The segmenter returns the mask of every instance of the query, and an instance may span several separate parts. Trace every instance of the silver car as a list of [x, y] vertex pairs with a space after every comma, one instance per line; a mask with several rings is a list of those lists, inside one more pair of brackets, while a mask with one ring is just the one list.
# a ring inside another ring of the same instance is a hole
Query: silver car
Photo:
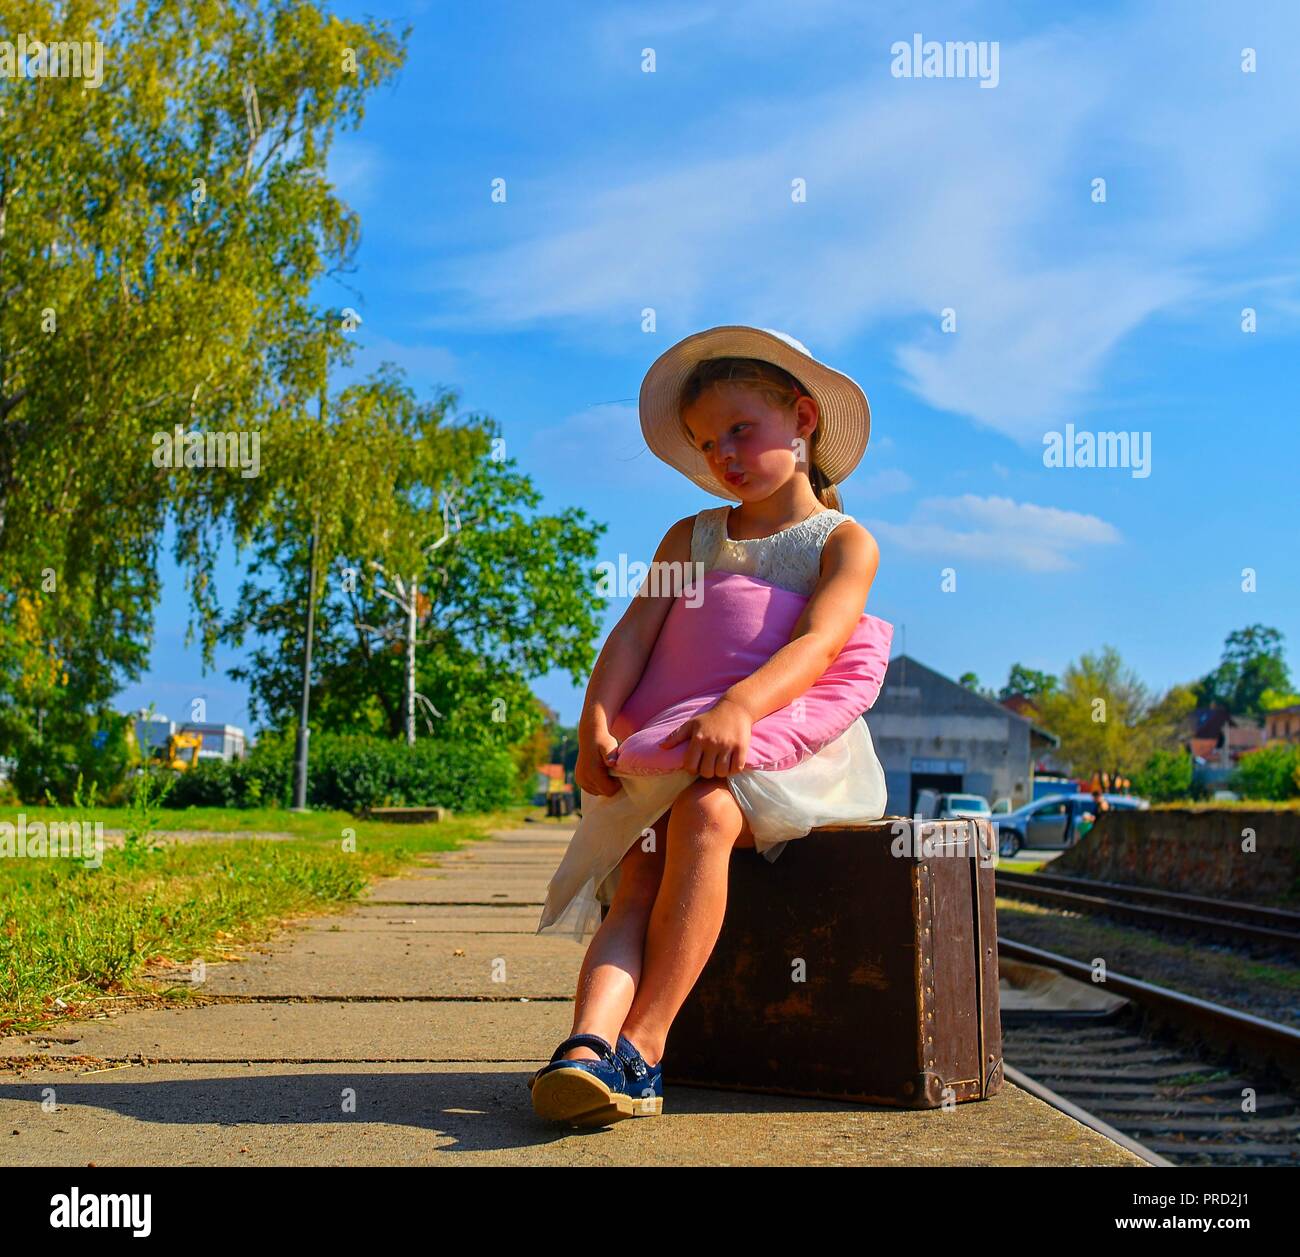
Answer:
[[[1000, 857], [1013, 856], [1022, 848], [1062, 849], [1077, 840], [1077, 823], [1080, 816], [1094, 807], [1092, 795], [1085, 793], [1046, 796], [995, 818]], [[1104, 798], [1113, 810], [1144, 810], [1150, 807], [1147, 800], [1125, 795], [1103, 794]]]

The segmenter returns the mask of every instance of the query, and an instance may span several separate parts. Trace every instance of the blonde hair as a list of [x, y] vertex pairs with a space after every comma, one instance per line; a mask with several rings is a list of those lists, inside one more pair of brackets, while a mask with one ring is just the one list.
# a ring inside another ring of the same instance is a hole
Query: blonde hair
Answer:
[[[775, 364], [760, 359], [724, 357], [703, 360], [696, 365], [683, 384], [677, 405], [678, 423], [683, 436], [691, 442], [682, 414], [707, 390], [723, 383], [761, 393], [772, 405], [791, 412], [798, 398], [803, 395], [812, 396], [796, 377]], [[842, 500], [837, 488], [817, 463], [817, 446], [821, 431], [820, 421], [809, 440], [808, 475], [814, 494], [823, 506], [842, 512]]]

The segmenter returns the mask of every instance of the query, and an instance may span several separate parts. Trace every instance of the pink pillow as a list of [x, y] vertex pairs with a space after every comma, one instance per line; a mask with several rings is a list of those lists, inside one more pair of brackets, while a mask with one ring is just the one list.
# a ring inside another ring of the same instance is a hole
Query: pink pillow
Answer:
[[[620, 744], [614, 774], [655, 775], [681, 770], [689, 744], [686, 740], [666, 749], [657, 745], [681, 723], [714, 704], [729, 687], [750, 675], [788, 642], [809, 598], [755, 577], [717, 570], [706, 573], [699, 587], [677, 598], [669, 612], [637, 686], [610, 727]], [[753, 724], [744, 769], [776, 770], [792, 767], [844, 732], [877, 698], [889, 660], [892, 624], [865, 613], [837, 657], [802, 696]]]

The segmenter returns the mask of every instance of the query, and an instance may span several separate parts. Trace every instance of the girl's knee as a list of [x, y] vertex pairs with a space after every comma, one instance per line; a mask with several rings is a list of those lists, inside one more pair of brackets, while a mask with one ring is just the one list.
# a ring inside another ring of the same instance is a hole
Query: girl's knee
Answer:
[[698, 778], [683, 790], [674, 803], [672, 811], [674, 815], [680, 811], [702, 814], [712, 817], [733, 817], [740, 814], [739, 806], [725, 779]]
[[746, 818], [725, 780], [699, 778], [680, 794], [673, 806], [674, 834], [683, 840], [710, 845], [720, 839], [730, 838], [733, 845], [752, 846], [753, 841]]

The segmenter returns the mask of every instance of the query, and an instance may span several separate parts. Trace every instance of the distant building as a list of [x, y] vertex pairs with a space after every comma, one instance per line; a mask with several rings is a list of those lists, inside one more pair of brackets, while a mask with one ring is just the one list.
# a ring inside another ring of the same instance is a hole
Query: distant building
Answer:
[[888, 794], [887, 811], [894, 815], [913, 815], [920, 789], [979, 794], [991, 802], [1007, 797], [1014, 808], [1033, 799], [1034, 758], [1059, 746], [1059, 738], [1007, 706], [972, 691], [904, 654], [891, 659], [879, 697], [864, 717], [885, 772]]
[[1182, 744], [1193, 759], [1193, 784], [1209, 788], [1226, 786], [1242, 755], [1263, 746], [1267, 739], [1264, 723], [1253, 717], [1233, 715], [1223, 705], [1216, 704], [1193, 710], [1184, 728]]
[[188, 722], [179, 726], [179, 732], [202, 734], [203, 741], [198, 753], [198, 759], [217, 759], [226, 760], [243, 759], [245, 752], [245, 734], [242, 729], [229, 725], [198, 722]]
[[200, 722], [176, 723], [165, 716], [156, 714], [150, 717], [144, 709], [135, 715], [135, 735], [141, 753], [147, 757], [156, 751], [165, 752], [169, 739], [176, 733], [199, 733], [202, 737], [202, 744], [198, 751], [198, 759], [218, 759], [226, 761], [243, 758], [245, 751], [245, 732], [240, 728], [228, 725]]
[[135, 737], [141, 754], [147, 757], [156, 751], [165, 751], [168, 740], [175, 730], [174, 722], [165, 716], [155, 714], [151, 717], [145, 710], [141, 710], [134, 718]]
[[1300, 703], [1266, 713], [1264, 717], [1264, 733], [1266, 742], [1280, 741], [1291, 742], [1300, 742]]

